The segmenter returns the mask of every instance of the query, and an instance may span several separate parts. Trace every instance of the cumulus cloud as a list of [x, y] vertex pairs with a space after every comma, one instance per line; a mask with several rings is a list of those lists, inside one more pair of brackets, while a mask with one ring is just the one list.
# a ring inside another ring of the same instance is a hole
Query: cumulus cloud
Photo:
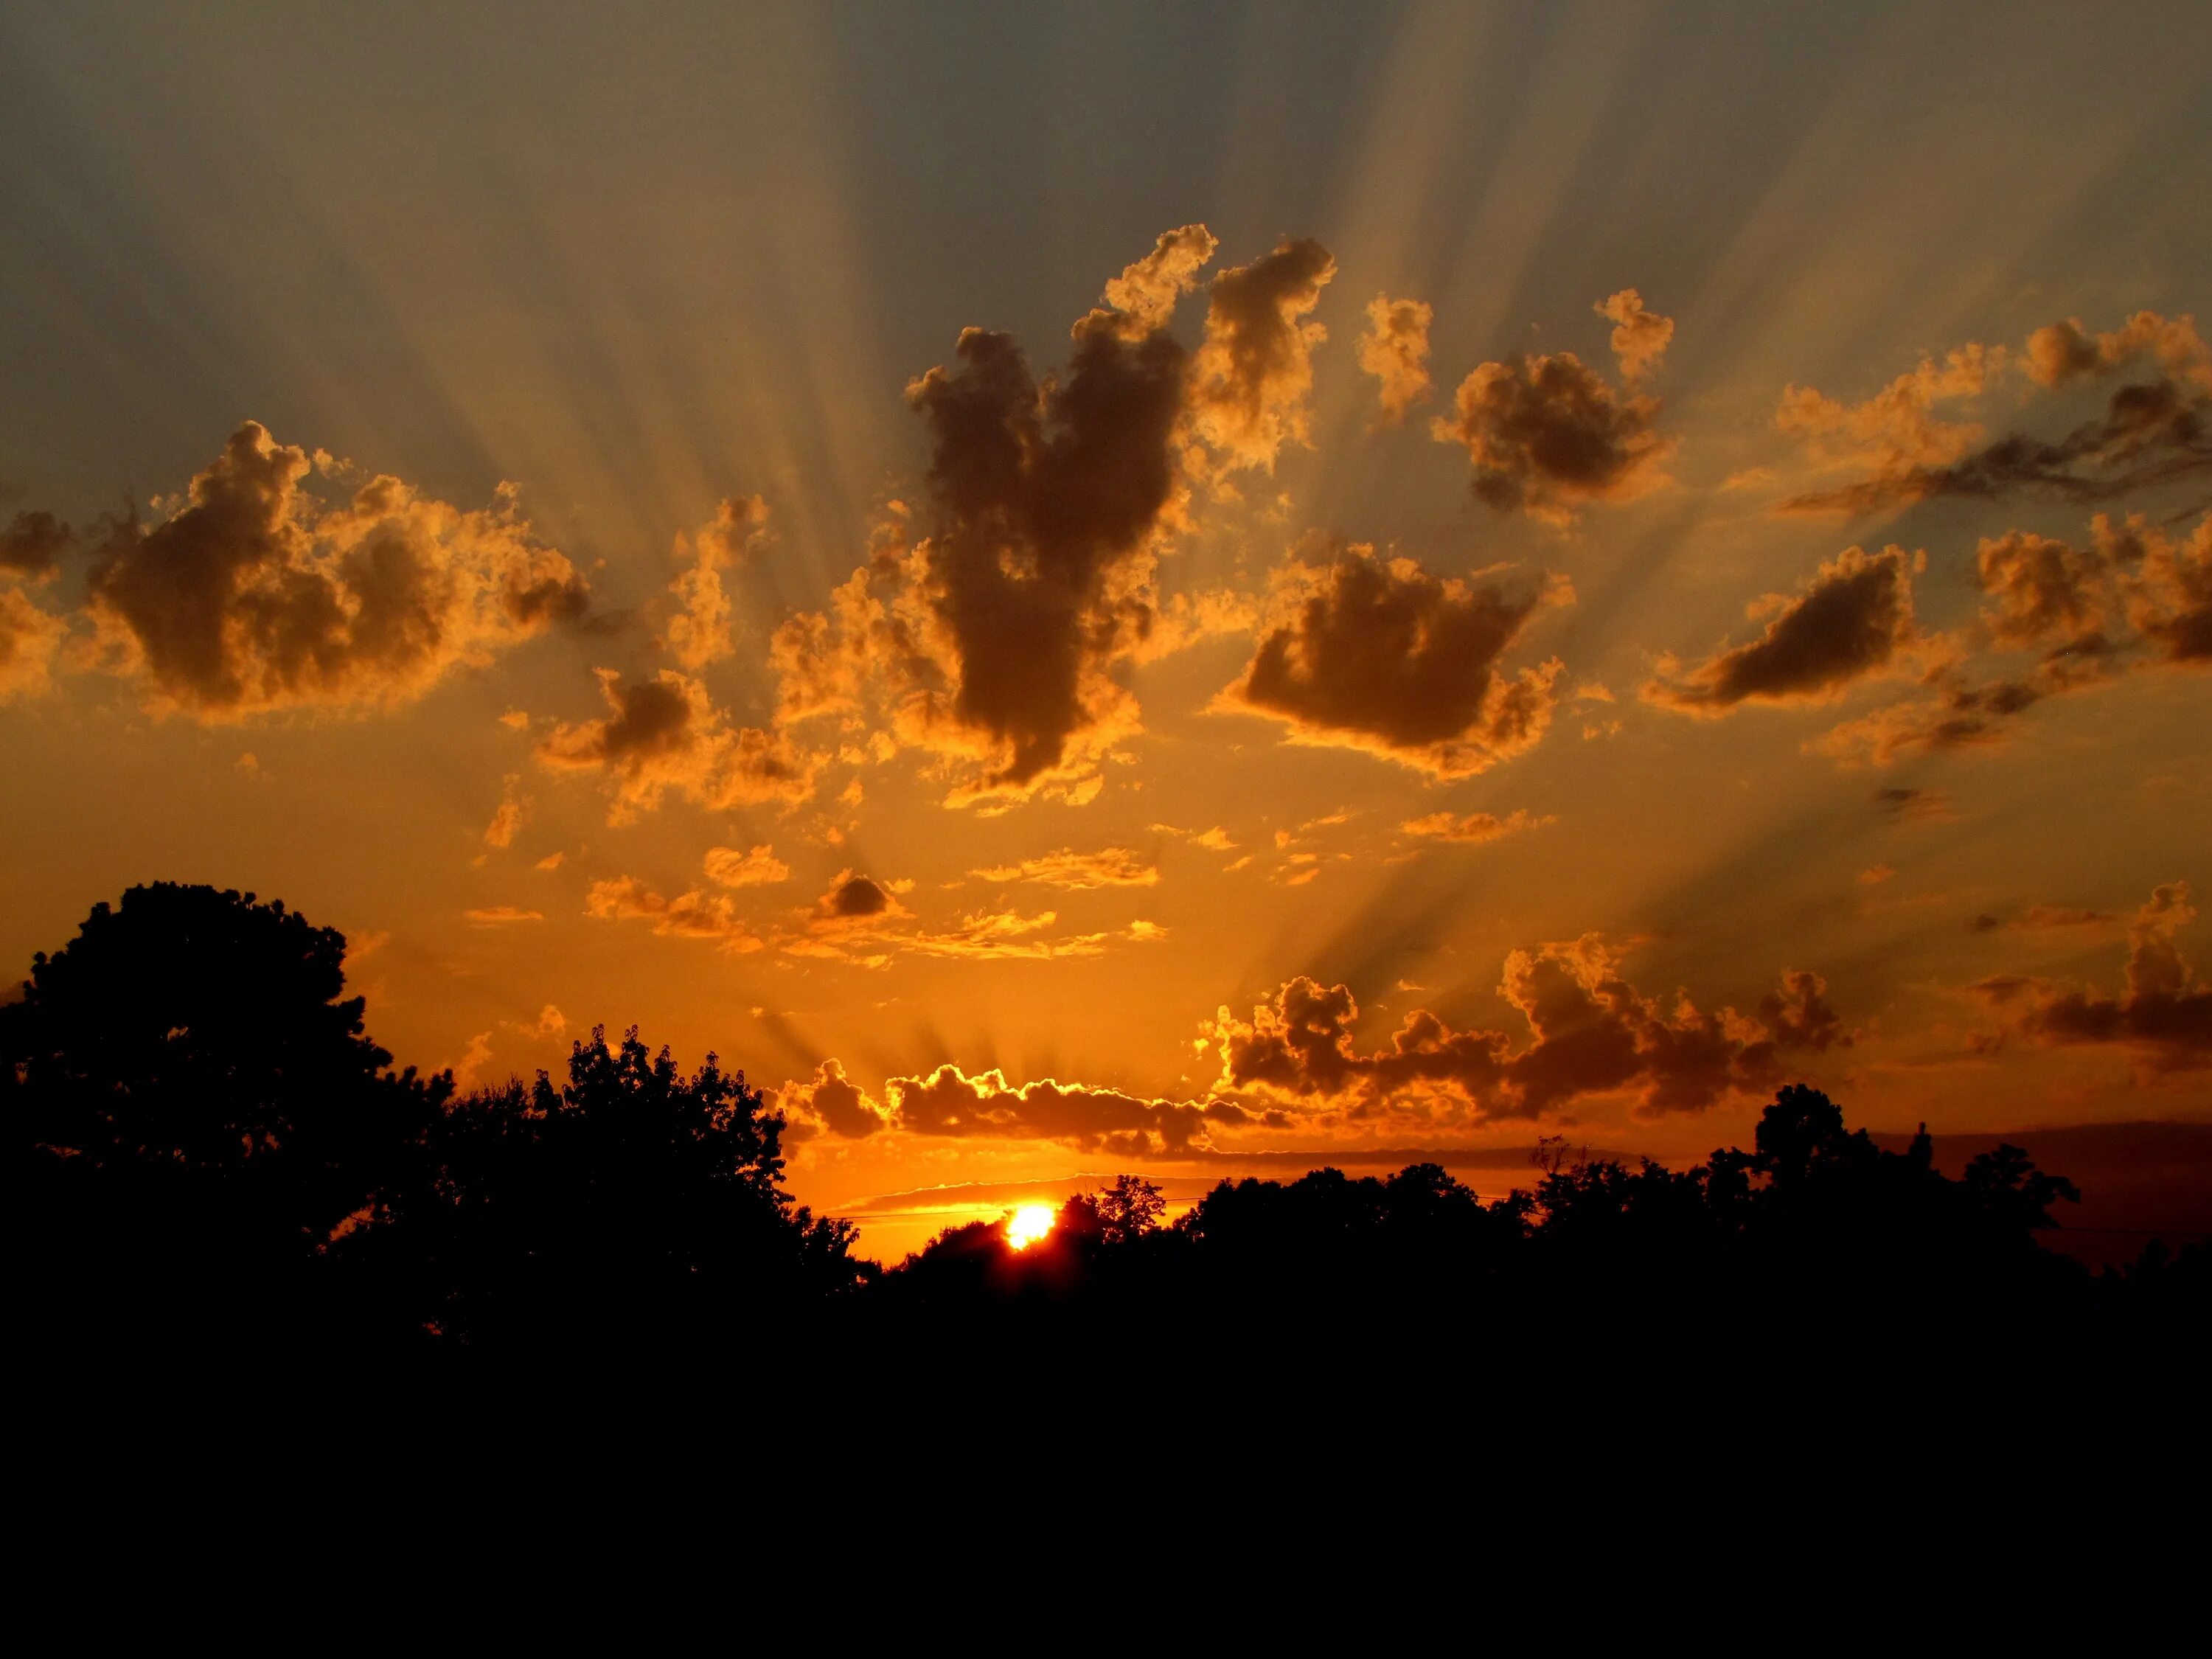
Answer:
[[834, 1058], [821, 1062], [810, 1079], [788, 1084], [777, 1093], [777, 1106], [787, 1115], [842, 1138], [858, 1139], [873, 1134], [886, 1127], [887, 1115], [884, 1108], [847, 1076], [841, 1062]]
[[2140, 312], [2120, 330], [2092, 337], [2072, 320], [2037, 330], [2017, 360], [2030, 380], [2048, 391], [2106, 377], [2147, 356], [2155, 361], [2156, 373], [2114, 389], [2102, 414], [2051, 440], [2014, 432], [1988, 443], [1978, 421], [1938, 418], [1936, 406], [1979, 398], [2009, 357], [2002, 347], [1972, 344], [1957, 349], [1940, 366], [1929, 359], [1865, 404], [1849, 406], [1809, 388], [1788, 387], [1777, 417], [1780, 428], [1804, 438], [1815, 458], [1861, 473], [1846, 483], [1797, 495], [1784, 504], [1787, 510], [1864, 515], [1942, 495], [1990, 499], [2030, 491], [2084, 502], [2101, 501], [2212, 470], [2212, 357], [2187, 316], [2171, 319]]
[[722, 887], [733, 888], [779, 884], [789, 879], [790, 870], [774, 853], [771, 846], [763, 844], [744, 851], [726, 847], [711, 848], [704, 857], [704, 871], [708, 878]]
[[2025, 374], [2046, 389], [2057, 389], [2080, 380], [2100, 378], [2144, 356], [2153, 356], [2168, 374], [2212, 389], [2212, 356], [2189, 314], [2169, 319], [2148, 310], [2134, 313], [2119, 329], [2090, 335], [2076, 318], [2040, 327], [2029, 337], [2020, 365]]
[[1188, 411], [1188, 429], [1216, 457], [1211, 471], [1250, 468], [1271, 471], [1285, 445], [1309, 443], [1311, 351], [1327, 338], [1323, 326], [1308, 319], [1336, 268], [1333, 256], [1318, 241], [1285, 239], [1272, 252], [1248, 264], [1223, 271], [1212, 283], [1205, 335], [1191, 367]]
[[2179, 951], [2176, 935], [2197, 917], [2188, 882], [2179, 881], [2158, 887], [2129, 926], [2124, 989], [2116, 996], [2015, 975], [1998, 976], [1979, 987], [1995, 1000], [2009, 1001], [2024, 996], [2029, 1006], [2020, 1024], [2029, 1036], [2053, 1044], [2117, 1044], [2130, 1049], [2154, 1072], [2193, 1070], [2212, 1066], [2212, 986], [2207, 986]]
[[1048, 884], [1077, 891], [1120, 886], [1151, 886], [1160, 879], [1156, 866], [1133, 850], [1110, 847], [1093, 853], [1063, 849], [1008, 865], [975, 869], [970, 873], [990, 882]]
[[19, 511], [4, 529], [0, 529], [0, 572], [33, 580], [43, 580], [55, 570], [60, 554], [74, 544], [76, 538], [70, 526], [46, 511]]
[[1188, 841], [1194, 845], [1212, 851], [1235, 851], [1238, 845], [1220, 825], [1212, 826], [1202, 830], [1194, 830], [1162, 823], [1156, 823], [1149, 826], [1154, 832]]
[[512, 906], [498, 905], [468, 909], [464, 914], [472, 926], [482, 927], [502, 927], [544, 921], [543, 912]]
[[1534, 817], [1524, 810], [1516, 810], [1503, 817], [1482, 811], [1457, 817], [1444, 811], [1407, 820], [1400, 825], [1402, 832], [1417, 837], [1449, 842], [1482, 844], [1557, 822], [1553, 817]]
[[1064, 1084], [1048, 1079], [1014, 1087], [997, 1068], [972, 1076], [948, 1063], [925, 1076], [892, 1078], [886, 1085], [894, 1126], [915, 1135], [931, 1137], [985, 1137], [1053, 1139], [1085, 1151], [1128, 1158], [1188, 1156], [1207, 1148], [1210, 1124], [1243, 1122], [1247, 1114], [1231, 1103], [1141, 1099], [1111, 1089]]
[[874, 708], [885, 714], [890, 740], [934, 752], [954, 778], [951, 804], [1016, 799], [1042, 791], [1082, 799], [1103, 753], [1139, 724], [1135, 702], [1109, 670], [1142, 650], [1160, 617], [1153, 579], [1158, 550], [1184, 495], [1178, 434], [1183, 422], [1188, 354], [1165, 330], [1174, 302], [1213, 246], [1203, 226], [1173, 232], [1108, 288], [1108, 302], [1076, 323], [1067, 370], [1040, 380], [1011, 336], [972, 327], [961, 335], [951, 362], [923, 374], [907, 390], [932, 437], [927, 535], [914, 541], [902, 505], [879, 524], [869, 563], [837, 590], [829, 611], [787, 621], [772, 642], [782, 724], [828, 716], [858, 724]]
[[1981, 541], [1976, 570], [1988, 601], [1980, 617], [1981, 643], [1991, 652], [2035, 650], [2035, 661], [1973, 678], [1972, 659], [1942, 662], [1929, 674], [1930, 696], [1882, 708], [1838, 726], [1810, 746], [1842, 761], [1887, 764], [1906, 754], [2002, 744], [2026, 711], [2052, 697], [2087, 690], [2148, 667], [2201, 668], [2212, 661], [2212, 514], [2203, 519], [2186, 542], [2179, 542], [2138, 514], [2118, 525], [2103, 514], [2093, 520], [2088, 545], [2081, 547], [2021, 531]]
[[768, 538], [769, 509], [762, 496], [750, 495], [722, 499], [714, 517], [691, 536], [678, 535], [675, 556], [689, 563], [670, 586], [678, 604], [665, 630], [664, 647], [680, 665], [696, 673], [710, 663], [732, 653], [732, 603], [722, 582], [722, 574], [757, 552]]
[[1382, 424], [1398, 425], [1413, 404], [1426, 398], [1432, 384], [1426, 365], [1432, 307], [1423, 301], [1394, 299], [1379, 293], [1366, 308], [1370, 326], [1360, 344], [1359, 360], [1363, 370], [1377, 380]]
[[1663, 465], [1674, 446], [1653, 429], [1659, 401], [1647, 396], [1620, 393], [1571, 351], [1482, 363], [1457, 388], [1454, 413], [1431, 422], [1435, 440], [1465, 447], [1474, 467], [1473, 488], [1478, 499], [1500, 512], [1516, 511], [1561, 526], [1572, 523], [1586, 502], [1629, 501], [1667, 483]]
[[501, 849], [510, 847], [528, 817], [532, 804], [531, 799], [518, 791], [521, 780], [518, 775], [508, 775], [504, 780], [502, 799], [483, 833], [483, 841], [487, 847]]
[[538, 540], [507, 484], [490, 508], [469, 513], [422, 496], [396, 477], [377, 476], [341, 504], [325, 507], [302, 487], [313, 465], [305, 450], [278, 444], [258, 422], [245, 423], [215, 462], [191, 481], [182, 507], [150, 529], [134, 521], [114, 527], [91, 573], [88, 601], [98, 639], [112, 663], [142, 680], [149, 707], [216, 721], [294, 707], [362, 708], [394, 705], [420, 696], [453, 668], [481, 664], [586, 605], [586, 584], [567, 558]]
[[1814, 580], [1796, 598], [1771, 594], [1751, 606], [1751, 616], [1770, 617], [1759, 640], [1722, 651], [1686, 672], [1671, 659], [1662, 660], [1659, 674], [1641, 690], [1645, 701], [1689, 713], [1717, 716], [1747, 701], [1781, 702], [1830, 701], [1857, 682], [1892, 668], [1917, 638], [1913, 619], [1911, 575], [1924, 566], [1924, 554], [1909, 554], [1893, 544], [1874, 556], [1854, 545], [1821, 566]]
[[763, 950], [766, 945], [739, 920], [728, 896], [692, 890], [672, 898], [659, 894], [636, 878], [620, 877], [592, 883], [586, 896], [586, 914], [597, 919], [614, 921], [636, 920], [649, 923], [654, 934], [714, 940], [727, 953], [748, 953]]
[[1191, 224], [1162, 234], [1151, 253], [1126, 268], [1120, 276], [1107, 283], [1103, 294], [1105, 313], [1092, 313], [1093, 325], [1108, 327], [1128, 338], [1140, 338], [1165, 326], [1170, 321], [1179, 299], [1195, 286], [1200, 270], [1211, 260], [1218, 243], [1204, 224]]
[[1618, 951], [1596, 934], [1508, 955], [1500, 991], [1527, 1024], [1528, 1036], [1519, 1048], [1504, 1031], [1455, 1030], [1427, 1009], [1408, 1013], [1387, 1048], [1362, 1054], [1352, 1037], [1359, 1008], [1350, 989], [1296, 978], [1245, 1022], [1223, 1008], [1206, 1030], [1223, 1062], [1217, 1092], [1249, 1091], [1360, 1119], [1390, 1111], [1462, 1123], [1554, 1112], [1586, 1096], [1633, 1091], [1639, 1115], [1700, 1110], [1730, 1095], [1758, 1092], [1774, 1085], [1782, 1052], [1824, 1049], [1850, 1041], [1817, 974], [1792, 970], [1753, 1015], [1701, 1012], [1683, 995], [1670, 1010], [1638, 991], [1620, 975]]
[[1277, 624], [1264, 633], [1243, 676], [1217, 699], [1216, 708], [1256, 714], [1285, 722], [1293, 742], [1360, 749], [1443, 778], [1470, 775], [1528, 750], [1541, 739], [1558, 700], [1554, 684], [1564, 667], [1556, 659], [1509, 676], [1496, 665], [1537, 611], [1571, 598], [1571, 589], [1557, 581], [1522, 586], [1438, 578], [1407, 558], [1383, 559], [1363, 544], [1315, 544], [1330, 562], [1316, 567], [1295, 557], [1275, 574]]
[[536, 747], [540, 763], [553, 769], [604, 771], [614, 799], [610, 822], [622, 823], [657, 808], [668, 790], [709, 811], [763, 804], [793, 805], [811, 797], [824, 757], [799, 750], [779, 734], [730, 725], [699, 680], [673, 670], [661, 670], [654, 678], [625, 684], [617, 670], [595, 670], [609, 713], [599, 720], [559, 724]]
[[1625, 380], [1633, 381], [1656, 369], [1674, 336], [1674, 321], [1647, 309], [1638, 289], [1624, 289], [1594, 306], [1594, 310], [1615, 323], [1609, 342]]
[[52, 666], [68, 630], [65, 620], [41, 608], [18, 589], [0, 587], [0, 703], [40, 696], [52, 688]]

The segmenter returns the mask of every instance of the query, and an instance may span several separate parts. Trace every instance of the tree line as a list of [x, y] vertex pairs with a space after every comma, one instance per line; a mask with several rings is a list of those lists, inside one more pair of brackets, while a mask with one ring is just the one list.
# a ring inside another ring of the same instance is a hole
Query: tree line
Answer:
[[813, 1213], [784, 1190], [786, 1125], [758, 1091], [712, 1056], [689, 1074], [631, 1031], [574, 1042], [565, 1076], [466, 1092], [393, 1062], [363, 1031], [363, 999], [344, 995], [343, 936], [251, 894], [156, 883], [96, 907], [66, 947], [36, 957], [19, 999], [0, 1009], [0, 1088], [26, 1176], [18, 1225], [21, 1337], [50, 1364], [203, 1366], [273, 1357], [398, 1361], [431, 1354], [589, 1366], [784, 1352], [798, 1339], [942, 1352], [1067, 1342], [1088, 1354], [1146, 1342], [1238, 1363], [1348, 1350], [1463, 1363], [1504, 1332], [1648, 1354], [1736, 1344], [2121, 1341], [2202, 1328], [2212, 1274], [2205, 1244], [2148, 1247], [2135, 1267], [2096, 1276], [2037, 1242], [2075, 1189], [2010, 1146], [1978, 1157], [1955, 1179], [1936, 1170], [1924, 1132], [1905, 1152], [1884, 1152], [1814, 1089], [1787, 1086], [1764, 1111], [1751, 1152], [1724, 1148], [1692, 1169], [1567, 1158], [1554, 1142], [1526, 1187], [1488, 1202], [1432, 1163], [1364, 1179], [1325, 1168], [1291, 1182], [1226, 1179], [1170, 1224], [1158, 1186], [1133, 1175], [1064, 1203], [1046, 1237], [1016, 1250], [1001, 1220], [953, 1228], [888, 1272], [858, 1255], [852, 1223]]

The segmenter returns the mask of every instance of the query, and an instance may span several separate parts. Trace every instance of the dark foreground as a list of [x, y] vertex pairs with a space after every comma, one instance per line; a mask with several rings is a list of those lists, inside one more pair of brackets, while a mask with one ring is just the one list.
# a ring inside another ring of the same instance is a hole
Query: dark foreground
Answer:
[[1151, 1184], [1133, 1176], [1065, 1205], [1048, 1237], [1016, 1252], [998, 1223], [955, 1229], [890, 1272], [855, 1256], [850, 1224], [811, 1214], [781, 1191], [783, 1124], [738, 1075], [708, 1064], [688, 1076], [636, 1038], [577, 1043], [566, 1079], [457, 1097], [448, 1079], [392, 1072], [343, 993], [341, 937], [252, 897], [161, 884], [97, 908], [67, 949], [39, 959], [23, 999], [0, 1012], [0, 1095], [20, 1135], [16, 1344], [41, 1376], [185, 1381], [275, 1366], [348, 1376], [421, 1373], [642, 1379], [672, 1367], [724, 1367], [813, 1399], [861, 1377], [896, 1410], [927, 1389], [982, 1407], [1024, 1376], [1057, 1400], [1112, 1400], [1166, 1420], [1221, 1398], [1326, 1401], [1341, 1382], [1433, 1384], [1521, 1400], [1572, 1381], [1635, 1393], [1815, 1371], [1882, 1389], [1957, 1364], [2014, 1382], [2132, 1379], [2155, 1395], [2192, 1370], [2212, 1303], [2212, 1258], [2201, 1241], [2097, 1274], [2038, 1243], [2073, 1188], [2007, 1146], [1942, 1175], [1926, 1139], [1883, 1151], [1814, 1090], [1786, 1087], [1765, 1109], [1752, 1150], [1721, 1149], [1694, 1170], [1559, 1161], [1510, 1197], [1487, 1204], [1433, 1164], [1362, 1180], [1324, 1170], [1292, 1182], [1225, 1182], [1169, 1226]]

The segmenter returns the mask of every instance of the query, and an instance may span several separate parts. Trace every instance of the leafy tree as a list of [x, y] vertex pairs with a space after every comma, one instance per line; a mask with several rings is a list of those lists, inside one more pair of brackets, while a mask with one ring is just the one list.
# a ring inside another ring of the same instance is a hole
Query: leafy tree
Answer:
[[36, 957], [21, 1000], [0, 1010], [0, 1091], [28, 1173], [26, 1213], [36, 1313], [53, 1341], [107, 1347], [154, 1343], [196, 1346], [299, 1340], [299, 1318], [334, 1236], [376, 1215], [412, 1176], [423, 1135], [451, 1082], [390, 1072], [391, 1055], [362, 1035], [362, 998], [344, 998], [343, 936], [249, 894], [163, 883], [130, 889], [118, 908], [97, 904], [66, 948]]
[[857, 1230], [846, 1220], [816, 1217], [784, 1192], [783, 1119], [712, 1054], [696, 1073], [683, 1074], [665, 1048], [653, 1053], [633, 1028], [613, 1047], [601, 1027], [573, 1046], [564, 1085], [546, 1075], [455, 1101], [433, 1135], [435, 1185], [416, 1195], [377, 1246], [394, 1274], [411, 1281], [420, 1321], [441, 1334], [489, 1349], [592, 1351], [610, 1346], [726, 1346], [757, 1338], [760, 1316], [853, 1288], [869, 1269], [851, 1254]]
[[1127, 1243], [1158, 1227], [1167, 1205], [1162, 1189], [1154, 1182], [1125, 1174], [1117, 1176], [1113, 1185], [1097, 1193], [1093, 1203], [1102, 1236], [1109, 1245]]

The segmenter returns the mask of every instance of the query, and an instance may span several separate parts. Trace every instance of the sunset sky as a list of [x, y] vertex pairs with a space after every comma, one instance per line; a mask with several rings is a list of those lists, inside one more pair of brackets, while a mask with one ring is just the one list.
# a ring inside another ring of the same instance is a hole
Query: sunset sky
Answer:
[[1875, 1128], [1963, 1132], [2211, 1116], [2212, 512], [2212, 8], [1971, 6], [176, 7], [75, 4], [0, 15], [0, 966], [11, 981], [129, 884], [169, 878], [254, 890], [343, 930], [371, 1033], [401, 1060], [484, 1085], [558, 1064], [594, 1023], [744, 1067], [794, 1124], [791, 1188], [895, 1259], [945, 1222], [1127, 1168], [1188, 1199], [1223, 1175], [1443, 1161], [1486, 1192], [1522, 1179], [1537, 1134], [1674, 1158], [1742, 1139], [1779, 1082], [1812, 1080]]

